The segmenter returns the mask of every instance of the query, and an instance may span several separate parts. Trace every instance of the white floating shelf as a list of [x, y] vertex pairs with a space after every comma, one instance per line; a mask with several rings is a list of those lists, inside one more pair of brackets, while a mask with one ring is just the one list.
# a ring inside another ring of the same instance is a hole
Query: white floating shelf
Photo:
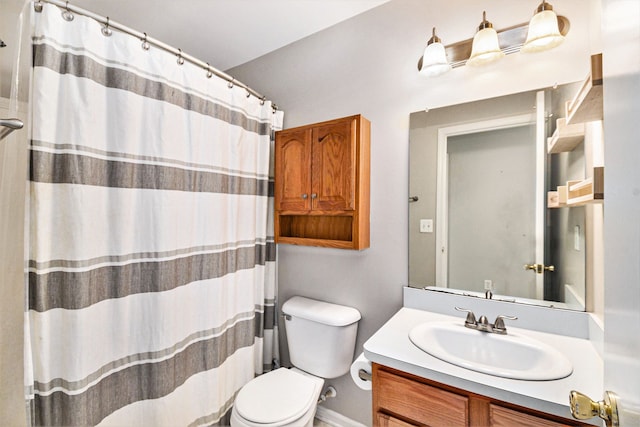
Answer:
[[579, 123], [571, 125], [567, 125], [565, 118], [561, 118], [556, 121], [556, 129], [553, 135], [547, 139], [547, 150], [549, 154], [571, 151], [580, 143], [584, 140], [585, 131], [585, 127], [584, 123]]
[[603, 119], [603, 86], [602, 63], [602, 54], [591, 55], [591, 70], [590, 75], [586, 78], [577, 94], [572, 101], [568, 101], [565, 106], [566, 112], [567, 124], [573, 124], [599, 120]]

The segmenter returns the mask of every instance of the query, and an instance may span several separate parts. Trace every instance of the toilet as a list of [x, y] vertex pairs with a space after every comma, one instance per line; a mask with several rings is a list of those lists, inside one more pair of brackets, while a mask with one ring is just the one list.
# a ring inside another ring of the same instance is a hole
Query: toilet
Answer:
[[230, 420], [233, 427], [269, 427], [292, 426], [301, 427], [312, 426], [319, 398], [324, 385], [324, 380], [339, 377], [349, 372], [354, 352], [357, 329], [357, 324], [361, 317], [359, 312], [354, 308], [329, 303], [298, 296], [294, 296], [283, 304], [282, 311], [285, 318], [285, 326], [292, 369], [280, 368], [257, 377], [241, 388], [235, 400]]

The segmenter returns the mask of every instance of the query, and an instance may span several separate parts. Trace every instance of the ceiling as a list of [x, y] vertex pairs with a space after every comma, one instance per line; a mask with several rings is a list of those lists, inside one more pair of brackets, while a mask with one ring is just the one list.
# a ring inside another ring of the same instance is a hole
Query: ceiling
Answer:
[[[70, 4], [75, 5], [111, 19], [166, 43], [202, 60], [221, 70], [225, 70], [244, 63], [380, 5], [390, 0], [174, 0], [71, 0]], [[17, 0], [1, 0], [3, 21], [13, 12], [17, 13], [22, 2]], [[10, 44], [12, 34], [0, 34], [0, 38]], [[0, 27], [3, 33], [12, 26], [8, 22]]]
[[182, 0], [72, 0], [73, 4], [112, 19], [164, 42], [207, 62], [222, 71], [244, 63], [375, 7], [390, 0]]
[[[150, 36], [202, 60], [223, 71], [242, 64], [385, 3], [390, 0], [166, 0], [71, 0], [70, 4], [80, 7], [141, 32], [145, 32]], [[0, 38], [9, 45], [0, 51], [0, 71], [1, 81], [0, 94], [7, 96], [9, 83], [7, 77], [11, 67], [11, 59], [16, 41], [15, 25], [24, 0], [0, 0]]]

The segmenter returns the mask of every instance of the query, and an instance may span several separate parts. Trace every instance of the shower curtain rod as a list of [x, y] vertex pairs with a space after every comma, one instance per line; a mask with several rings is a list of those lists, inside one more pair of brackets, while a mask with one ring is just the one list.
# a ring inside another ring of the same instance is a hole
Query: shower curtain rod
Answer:
[[[152, 45], [164, 50], [177, 56], [179, 65], [186, 61], [205, 69], [207, 78], [215, 75], [229, 82], [229, 87], [238, 86], [247, 91], [247, 96], [252, 95], [257, 98], [262, 102], [266, 102], [266, 97], [224, 72], [217, 69], [209, 64], [183, 52], [179, 49], [173, 47], [149, 36], [145, 33], [134, 30], [126, 26], [116, 22], [110, 21], [109, 17], [104, 17], [84, 9], [69, 4], [69, 1], [53, 0], [36, 0], [34, 3], [34, 9], [37, 13], [42, 11], [42, 3], [49, 3], [65, 10], [69, 13], [76, 13], [90, 18], [104, 25], [102, 31], [105, 36], [110, 35], [111, 28], [139, 38], [145, 44]], [[271, 104], [274, 111], [278, 109], [277, 105]], [[68, 20], [74, 19], [72, 17]]]

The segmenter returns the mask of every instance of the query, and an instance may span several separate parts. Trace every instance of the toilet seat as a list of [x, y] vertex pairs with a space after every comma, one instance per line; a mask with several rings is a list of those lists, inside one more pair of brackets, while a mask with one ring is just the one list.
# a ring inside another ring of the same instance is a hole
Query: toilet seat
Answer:
[[314, 377], [297, 371], [284, 368], [281, 368], [258, 377], [246, 384], [239, 392], [234, 403], [234, 409], [240, 417], [250, 424], [259, 425], [279, 426], [289, 424], [300, 418], [316, 406], [320, 390], [324, 382], [321, 378]]

